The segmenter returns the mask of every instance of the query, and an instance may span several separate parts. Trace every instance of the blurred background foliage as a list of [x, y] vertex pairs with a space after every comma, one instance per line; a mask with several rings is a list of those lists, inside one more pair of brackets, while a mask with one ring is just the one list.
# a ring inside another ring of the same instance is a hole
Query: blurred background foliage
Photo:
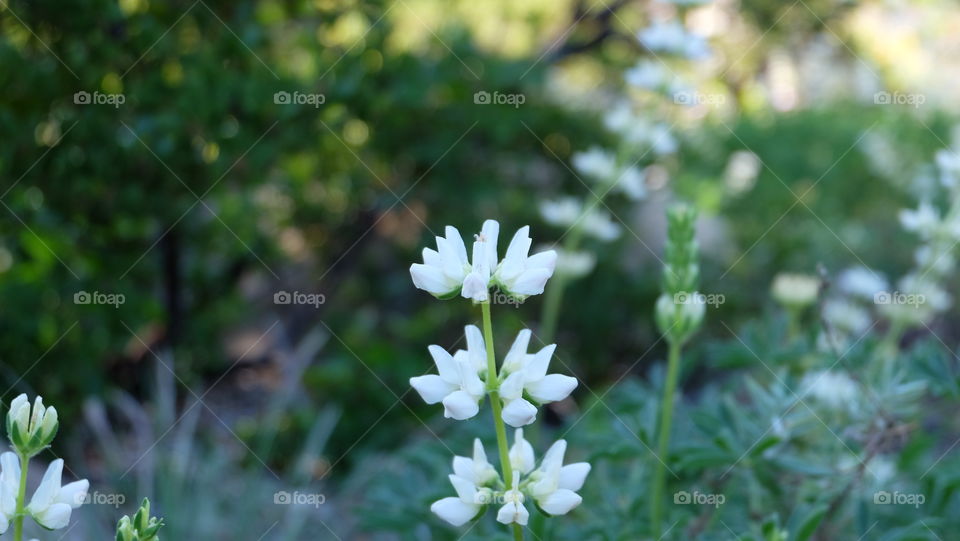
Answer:
[[[668, 125], [678, 147], [646, 160], [644, 201], [605, 200], [622, 233], [611, 242], [583, 241], [597, 261], [589, 276], [571, 280], [557, 323], [558, 361], [583, 382], [574, 400], [548, 412], [556, 430], [591, 412], [570, 442], [615, 455], [642, 427], [612, 422], [607, 413], [642, 416], [663, 349], [650, 317], [659, 286], [664, 204], [680, 197], [701, 209], [704, 292], [725, 294], [693, 346], [687, 390], [712, 396], [711, 379], [756, 364], [730, 330], [774, 343], [780, 320], [768, 297], [769, 283], [778, 271], [834, 273], [859, 263], [896, 277], [912, 266], [912, 237], [895, 220], [898, 209], [916, 204], [911, 179], [951, 138], [956, 76], [958, 9], [948, 2], [719, 0], [715, 2], [609, 1], [293, 0], [287, 1], [11, 0], [0, 6], [0, 177], [0, 346], [4, 401], [22, 391], [41, 393], [62, 410], [66, 445], [53, 451], [80, 457], [79, 475], [144, 496], [151, 496], [169, 524], [188, 523], [190, 503], [176, 501], [183, 485], [164, 491], [145, 470], [191, 472], [218, 458], [218, 475], [256, 480], [269, 494], [294, 482], [367, 495], [387, 521], [370, 526], [350, 517], [334, 529], [390, 528], [414, 515], [430, 524], [425, 505], [445, 489], [396, 502], [402, 486], [435, 487], [436, 471], [415, 477], [449, 459], [422, 424], [443, 436], [453, 430], [409, 392], [408, 379], [429, 369], [425, 343], [452, 348], [477, 314], [462, 303], [439, 303], [413, 288], [406, 268], [446, 223], [473, 232], [485, 218], [497, 217], [506, 231], [530, 223], [537, 243], [553, 244], [567, 235], [541, 217], [540, 202], [563, 195], [588, 196], [593, 190], [571, 164], [578, 151], [618, 145], [603, 117], [620, 100], [637, 102], [641, 117]], [[704, 58], [676, 59], [643, 44], [636, 33], [658, 21], [678, 20], [709, 41], [712, 52]], [[628, 84], [630, 68], [644, 60], [663, 65], [714, 101], [689, 106]], [[500, 336], [540, 321], [541, 298], [496, 310]], [[410, 477], [401, 484], [372, 487], [381, 471], [357, 467], [391, 451], [383, 465]], [[274, 304], [277, 291], [320, 293], [325, 301], [320, 307]], [[920, 106], [876, 104], [876, 92], [914, 92], [926, 97]], [[94, 291], [125, 296], [120, 306], [76, 304], [75, 294]], [[479, 91], [524, 95], [523, 105], [477, 104]], [[277, 92], [324, 95], [322, 106], [276, 103]], [[75, 92], [123, 95], [120, 106], [76, 103]], [[297, 539], [312, 519], [286, 517], [283, 538]], [[949, 345], [952, 310], [929, 325]], [[803, 355], [804, 346], [761, 352], [765, 360]], [[734, 155], [746, 159], [753, 174], [730, 174]], [[615, 461], [598, 468], [598, 477], [622, 475]], [[250, 510], [250, 519], [269, 527], [272, 513]], [[611, 408], [590, 406], [612, 385]], [[110, 441], [130, 455], [109, 456]], [[414, 459], [416, 444], [433, 448]], [[744, 535], [753, 526], [730, 523]]]

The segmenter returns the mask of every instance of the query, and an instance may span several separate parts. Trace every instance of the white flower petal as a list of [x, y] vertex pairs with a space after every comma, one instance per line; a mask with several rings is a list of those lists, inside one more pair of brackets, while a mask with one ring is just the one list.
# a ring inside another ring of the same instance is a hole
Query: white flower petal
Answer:
[[55, 503], [43, 511], [38, 513], [30, 512], [37, 522], [46, 528], [53, 530], [64, 528], [69, 524], [72, 508], [69, 504], [63, 503]]
[[471, 362], [478, 371], [485, 369], [487, 361], [486, 354], [486, 350], [483, 336], [480, 329], [474, 325], [468, 325], [464, 327], [467, 345], [467, 353]]
[[409, 380], [410, 384], [420, 395], [427, 404], [435, 404], [440, 402], [449, 394], [457, 389], [457, 386], [451, 384], [444, 381], [440, 376], [431, 374], [428, 375], [413, 377]]
[[448, 497], [435, 502], [431, 506], [431, 511], [444, 520], [454, 526], [459, 527], [468, 522], [476, 516], [480, 509], [480, 506], [473, 504], [469, 504], [456, 497]]
[[499, 223], [495, 220], [486, 220], [483, 224], [481, 231], [481, 235], [485, 243], [486, 264], [488, 269], [492, 269], [496, 268], [498, 261], [497, 249], [499, 230]]
[[437, 367], [439, 376], [447, 383], [458, 385], [460, 382], [460, 376], [457, 363], [453, 357], [444, 349], [437, 345], [429, 345], [428, 350], [434, 362]]
[[477, 414], [479, 410], [478, 400], [468, 393], [462, 390], [453, 392], [445, 397], [442, 402], [445, 408], [444, 415], [447, 418], [452, 418], [458, 420], [463, 420], [471, 418]]
[[497, 521], [503, 524], [507, 524], [516, 523], [521, 525], [525, 525], [528, 523], [529, 513], [523, 505], [512, 502], [508, 502], [501, 507], [498, 511], [497, 517]]
[[532, 404], [523, 398], [519, 398], [508, 402], [502, 411], [502, 419], [509, 425], [513, 427], [521, 427], [530, 424], [536, 420], [537, 408]]
[[550, 361], [556, 349], [556, 344], [550, 344], [529, 357], [525, 369], [527, 381], [538, 381], [544, 378], [549, 367]]
[[476, 485], [471, 480], [452, 474], [448, 476], [448, 477], [458, 496], [463, 501], [469, 503], [474, 503], [476, 499], [477, 489]]
[[528, 354], [527, 353], [532, 332], [528, 329], [523, 329], [517, 335], [508, 352], [504, 358], [503, 367], [506, 372], [513, 372], [521, 369], [524, 365]]
[[535, 466], [535, 459], [533, 447], [528, 441], [523, 438], [523, 429], [516, 429], [514, 442], [509, 451], [510, 462], [513, 469], [521, 473], [526, 474], [533, 470]]
[[566, 489], [558, 489], [542, 500], [538, 501], [541, 508], [547, 513], [551, 515], [564, 515], [577, 506], [582, 502], [582, 497], [570, 490]]
[[572, 377], [558, 374], [550, 374], [538, 381], [526, 384], [525, 389], [533, 399], [541, 403], [555, 402], [565, 399], [576, 388], [578, 383], [577, 379]]
[[558, 484], [559, 488], [575, 491], [579, 491], [582, 487], [588, 474], [591, 470], [591, 464], [584, 462], [580, 462], [563, 466], [560, 471], [559, 483]]
[[459, 284], [452, 282], [445, 276], [440, 268], [422, 264], [411, 264], [410, 273], [415, 287], [437, 296], [443, 296], [453, 293], [457, 288]]
[[48, 467], [44, 475], [29, 504], [28, 509], [32, 514], [41, 513], [51, 507], [61, 487], [61, 479], [64, 460], [60, 459], [55, 459]]
[[524, 386], [525, 376], [523, 371], [519, 371], [511, 374], [500, 384], [499, 391], [501, 398], [508, 402], [521, 398]]
[[464, 279], [461, 294], [462, 298], [467, 298], [479, 303], [488, 301], [489, 296], [489, 279], [484, 279], [480, 273], [472, 272]]

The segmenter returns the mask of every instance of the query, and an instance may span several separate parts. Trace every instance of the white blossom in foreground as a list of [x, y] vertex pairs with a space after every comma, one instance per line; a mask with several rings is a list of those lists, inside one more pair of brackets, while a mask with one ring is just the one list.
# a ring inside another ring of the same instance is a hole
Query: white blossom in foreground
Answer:
[[479, 376], [483, 373], [483, 364], [477, 364], [477, 358], [482, 354], [475, 349], [482, 346], [482, 338], [477, 346], [478, 328], [469, 325], [466, 329], [468, 344], [474, 351], [459, 351], [453, 357], [439, 345], [430, 345], [428, 349], [438, 370], [438, 374], [431, 374], [410, 378], [410, 384], [428, 404], [443, 403], [445, 417], [460, 420], [470, 419], [479, 412], [479, 404], [486, 392], [484, 383]]
[[539, 468], [530, 475], [528, 480], [530, 494], [536, 501], [540, 509], [550, 515], [563, 515], [579, 505], [583, 498], [576, 493], [582, 487], [591, 468], [589, 463], [583, 462], [565, 465], [562, 464], [566, 449], [566, 440], [558, 440], [547, 451]]
[[28, 506], [27, 510], [40, 525], [48, 529], [59, 529], [67, 526], [73, 509], [80, 507], [85, 499], [89, 488], [89, 482], [85, 480], [77, 481], [61, 486], [61, 479], [64, 461], [56, 458], [48, 467]]
[[489, 302], [489, 287], [496, 285], [509, 295], [520, 298], [542, 293], [546, 282], [553, 274], [557, 254], [552, 250], [529, 256], [529, 250], [532, 242], [529, 236], [529, 227], [525, 226], [516, 232], [502, 261], [498, 259], [497, 248], [500, 224], [494, 220], [486, 220], [473, 244], [471, 258], [467, 257], [466, 247], [458, 230], [450, 225], [445, 228], [445, 237], [436, 237], [437, 251], [427, 248], [423, 250], [424, 263], [411, 265], [410, 274], [416, 287], [426, 291], [441, 299], [449, 299], [459, 295], [478, 303]]
[[[45, 528], [52, 530], [64, 528], [68, 525], [73, 509], [80, 507], [85, 499], [90, 483], [86, 480], [75, 481], [61, 487], [61, 479], [63, 467], [63, 459], [56, 459], [49, 465], [40, 484], [26, 508], [27, 513], [39, 524]], [[15, 515], [16, 503], [21, 477], [19, 459], [15, 453], [7, 452], [0, 455], [0, 464], [2, 468], [0, 475], [0, 516], [0, 533], [5, 530]]]
[[538, 509], [548, 515], [564, 515], [580, 504], [583, 499], [576, 493], [582, 487], [591, 468], [586, 462], [563, 465], [566, 442], [560, 439], [548, 449], [539, 467], [536, 466], [533, 448], [524, 438], [522, 430], [518, 429], [509, 452], [512, 475], [509, 485], [503, 483], [496, 471], [489, 463], [479, 439], [474, 441], [474, 452], [472, 458], [456, 456], [453, 462], [454, 473], [449, 478], [457, 495], [436, 501], [431, 506], [431, 511], [445, 521], [455, 526], [461, 526], [481, 516], [487, 505], [498, 504], [496, 520], [504, 524], [526, 525], [529, 520], [529, 512], [525, 504], [530, 499], [534, 500]]
[[533, 241], [529, 236], [529, 226], [524, 226], [517, 231], [509, 244], [505, 255], [493, 275], [493, 283], [510, 296], [521, 299], [529, 296], [543, 293], [546, 282], [552, 276], [555, 269], [557, 256], [555, 251], [550, 250], [530, 256], [529, 252]]
[[575, 378], [559, 374], [547, 374], [550, 360], [556, 348], [556, 344], [549, 345], [534, 354], [526, 353], [532, 334], [530, 330], [524, 329], [518, 335], [505, 358], [500, 375], [502, 382], [499, 388], [500, 396], [504, 403], [502, 419], [511, 426], [518, 427], [528, 425], [536, 420], [537, 407], [525, 398], [525, 394], [539, 404], [543, 404], [563, 400], [575, 389], [578, 383]]
[[520, 480], [520, 471], [514, 471], [510, 489], [504, 492], [502, 499], [503, 503], [497, 514], [497, 521], [504, 524], [516, 523], [522, 525], [527, 525], [529, 518], [529, 513], [523, 504], [525, 498], [523, 493], [519, 490]]

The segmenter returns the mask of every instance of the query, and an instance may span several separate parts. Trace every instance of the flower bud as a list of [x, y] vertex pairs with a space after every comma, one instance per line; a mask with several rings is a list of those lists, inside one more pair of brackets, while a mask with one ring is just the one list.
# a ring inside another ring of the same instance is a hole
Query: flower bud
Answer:
[[42, 397], [37, 396], [32, 408], [25, 393], [21, 394], [12, 401], [6, 420], [8, 437], [14, 448], [20, 455], [30, 457], [34, 456], [47, 447], [53, 440], [59, 427], [58, 414], [54, 407], [44, 408]]
[[129, 516], [122, 517], [118, 523], [117, 528], [115, 541], [159, 541], [158, 532], [163, 525], [163, 520], [155, 517], [150, 517], [150, 505], [149, 500], [145, 498], [141, 506], [132, 520]]
[[692, 293], [685, 297], [681, 297], [682, 294], [672, 295], [665, 293], [658, 298], [656, 303], [655, 318], [659, 330], [666, 335], [668, 342], [682, 344], [697, 331], [703, 320], [705, 313], [705, 304], [698, 301], [699, 294]]

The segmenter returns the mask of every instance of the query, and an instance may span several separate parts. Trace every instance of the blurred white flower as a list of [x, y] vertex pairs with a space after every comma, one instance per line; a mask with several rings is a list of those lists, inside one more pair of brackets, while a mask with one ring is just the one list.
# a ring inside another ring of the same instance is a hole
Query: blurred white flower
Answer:
[[837, 279], [837, 285], [840, 291], [846, 294], [869, 300], [873, 300], [876, 294], [880, 292], [884, 292], [889, 290], [889, 283], [883, 275], [875, 271], [864, 266], [857, 266], [846, 269], [840, 273]]
[[566, 448], [566, 440], [558, 440], [549, 448], [544, 457], [539, 468], [529, 475], [530, 493], [542, 510], [551, 515], [564, 515], [581, 503], [583, 499], [576, 492], [581, 489], [591, 468], [589, 463], [583, 462], [565, 465], [562, 464]]
[[936, 163], [941, 175], [940, 179], [942, 184], [948, 188], [956, 188], [960, 179], [960, 154], [951, 149], [942, 149], [936, 152], [935, 159]]
[[760, 171], [762, 163], [755, 153], [745, 150], [732, 152], [728, 160], [724, 175], [726, 186], [734, 193], [742, 193], [752, 188]]
[[600, 209], [597, 204], [592, 205], [587, 213], [578, 224], [577, 221], [583, 212], [583, 202], [573, 197], [565, 197], [557, 200], [541, 202], [539, 208], [544, 221], [551, 225], [562, 227], [572, 227], [577, 224], [583, 231], [587, 235], [603, 241], [609, 241], [617, 239], [621, 232], [620, 226], [613, 221], [608, 214]]
[[642, 45], [653, 52], [661, 52], [678, 55], [690, 59], [702, 59], [710, 54], [710, 50], [706, 40], [696, 34], [690, 33], [676, 20], [665, 22], [655, 22], [650, 26], [638, 32], [638, 38]]
[[652, 90], [656, 90], [665, 86], [671, 78], [670, 72], [661, 62], [652, 60], [643, 59], [634, 66], [626, 71], [624, 76], [627, 83], [635, 87]]
[[599, 147], [592, 147], [585, 151], [574, 153], [571, 159], [571, 162], [576, 170], [585, 176], [596, 182], [609, 182], [617, 175], [618, 171], [616, 157], [611, 153]]
[[808, 395], [832, 408], [850, 408], [854, 406], [859, 395], [859, 390], [855, 381], [844, 372], [824, 370], [809, 373], [803, 378], [801, 385], [803, 389], [800, 396], [804, 397]]
[[819, 291], [820, 283], [819, 279], [814, 276], [799, 274], [781, 273], [775, 276], [771, 289], [773, 298], [779, 303], [789, 308], [801, 308], [813, 303], [816, 299]]
[[81, 506], [85, 500], [89, 485], [88, 480], [80, 480], [61, 486], [61, 479], [64, 461], [56, 458], [48, 467], [28, 506], [27, 510], [39, 524], [45, 528], [53, 530], [67, 527], [73, 510]]
[[519, 490], [520, 480], [520, 472], [514, 470], [510, 487], [503, 495], [502, 500], [504, 502], [497, 514], [497, 521], [504, 524], [516, 523], [522, 525], [526, 525], [529, 518], [529, 513], [524, 506], [524, 494]]
[[504, 403], [502, 418], [509, 426], [520, 427], [531, 423], [536, 420], [537, 407], [524, 398], [524, 394], [539, 404], [543, 404], [563, 400], [575, 389], [578, 383], [576, 378], [559, 374], [546, 374], [552, 356], [556, 348], [556, 344], [549, 345], [534, 354], [527, 353], [532, 332], [528, 329], [524, 329], [519, 333], [504, 360], [500, 376], [502, 380], [499, 390], [500, 396]]
[[830, 325], [839, 330], [859, 336], [863, 333], [870, 327], [872, 320], [868, 311], [862, 307], [841, 299], [828, 299], [823, 306], [823, 316]]
[[948, 274], [954, 270], [956, 266], [956, 258], [949, 250], [937, 249], [929, 245], [922, 245], [917, 248], [915, 252], [915, 261], [919, 267], [926, 269], [938, 276], [943, 276]]
[[[410, 378], [410, 384], [428, 404], [443, 403], [445, 417], [460, 420], [470, 419], [479, 412], [479, 404], [486, 392], [485, 386], [479, 375], [483, 370], [483, 365], [476, 366], [477, 354], [468, 351], [453, 357], [439, 345], [431, 345], [428, 349], [438, 369], [438, 374], [431, 374]], [[476, 327], [467, 326], [468, 345], [473, 334], [475, 338], [479, 331]]]
[[940, 225], [940, 214], [929, 202], [923, 201], [916, 210], [904, 209], [900, 211], [899, 218], [902, 226], [907, 230], [916, 233], [924, 238], [930, 238]]
[[596, 258], [593, 253], [584, 251], [570, 251], [558, 250], [557, 268], [555, 273], [572, 278], [578, 278], [589, 274], [595, 266], [596, 262]]

